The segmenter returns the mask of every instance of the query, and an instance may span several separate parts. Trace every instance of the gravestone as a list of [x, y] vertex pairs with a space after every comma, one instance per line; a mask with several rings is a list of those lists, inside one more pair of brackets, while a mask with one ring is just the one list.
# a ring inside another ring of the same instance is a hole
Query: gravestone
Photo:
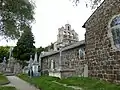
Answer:
[[88, 65], [86, 64], [84, 64], [84, 71], [83, 75], [84, 77], [88, 77]]

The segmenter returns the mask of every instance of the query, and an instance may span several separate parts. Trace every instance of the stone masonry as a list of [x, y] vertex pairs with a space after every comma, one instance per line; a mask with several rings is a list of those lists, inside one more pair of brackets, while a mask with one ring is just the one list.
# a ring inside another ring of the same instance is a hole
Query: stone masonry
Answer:
[[120, 0], [104, 0], [104, 1], [90, 17], [85, 23], [83, 26], [85, 29], [86, 27], [85, 43], [86, 46], [85, 49], [86, 56], [85, 54], [87, 65], [88, 63], [89, 76], [102, 78], [103, 79], [112, 82], [120, 82], [120, 50], [114, 48], [112, 43], [111, 38], [112, 37], [109, 32], [110, 32], [109, 23], [114, 15], [119, 15], [120, 13]]
[[[78, 42], [72, 45], [66, 47], [58, 51], [54, 51], [42, 56], [41, 58], [41, 62], [42, 74], [50, 74], [51, 72], [55, 74], [56, 75], [52, 75], [55, 76], [57, 75], [62, 78], [63, 77], [78, 76], [82, 76], [83, 72], [84, 59], [84, 55], [83, 57], [79, 57], [79, 49], [82, 48], [84, 49], [85, 46], [84, 41], [79, 41], [81, 42]], [[51, 62], [51, 61], [52, 59], [54, 63], [53, 66]], [[53, 67], [51, 67], [52, 65]]]

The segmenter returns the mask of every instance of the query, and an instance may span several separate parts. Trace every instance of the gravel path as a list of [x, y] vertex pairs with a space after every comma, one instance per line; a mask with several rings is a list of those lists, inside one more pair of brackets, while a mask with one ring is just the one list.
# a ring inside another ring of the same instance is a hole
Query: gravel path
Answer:
[[38, 89], [26, 82], [15, 76], [7, 76], [8, 79], [11, 83], [6, 86], [12, 86], [16, 87], [17, 90], [40, 90]]

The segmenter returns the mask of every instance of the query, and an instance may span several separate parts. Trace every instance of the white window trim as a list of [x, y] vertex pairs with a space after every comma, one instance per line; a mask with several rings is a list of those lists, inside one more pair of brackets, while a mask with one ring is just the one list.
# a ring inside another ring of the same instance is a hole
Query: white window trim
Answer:
[[[117, 48], [114, 44], [113, 36], [111, 30], [112, 29], [111, 24], [112, 21], [115, 17], [120, 16], [120, 14], [116, 15], [114, 15], [111, 19], [108, 24], [108, 31], [107, 29], [108, 33], [107, 35], [111, 42], [111, 47], [112, 47], [114, 51], [120, 51], [120, 49]], [[118, 26], [113, 26], [116, 27]]]

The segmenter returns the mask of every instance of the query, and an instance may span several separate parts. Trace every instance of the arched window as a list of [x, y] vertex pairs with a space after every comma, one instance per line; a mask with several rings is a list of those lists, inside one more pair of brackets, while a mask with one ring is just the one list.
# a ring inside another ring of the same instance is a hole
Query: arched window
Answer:
[[53, 60], [51, 60], [51, 70], [54, 70], [55, 68], [55, 61]]
[[68, 25], [68, 30], [70, 30], [70, 27]]
[[80, 48], [79, 51], [79, 58], [83, 59], [83, 58], [85, 54], [84, 48]]
[[117, 49], [120, 49], [120, 15], [118, 16], [117, 16], [114, 18], [112, 20], [110, 24], [111, 31], [112, 35], [113, 41], [114, 44]]
[[65, 32], [64, 30], [63, 35], [65, 35], [66, 37], [67, 33], [66, 30]]

